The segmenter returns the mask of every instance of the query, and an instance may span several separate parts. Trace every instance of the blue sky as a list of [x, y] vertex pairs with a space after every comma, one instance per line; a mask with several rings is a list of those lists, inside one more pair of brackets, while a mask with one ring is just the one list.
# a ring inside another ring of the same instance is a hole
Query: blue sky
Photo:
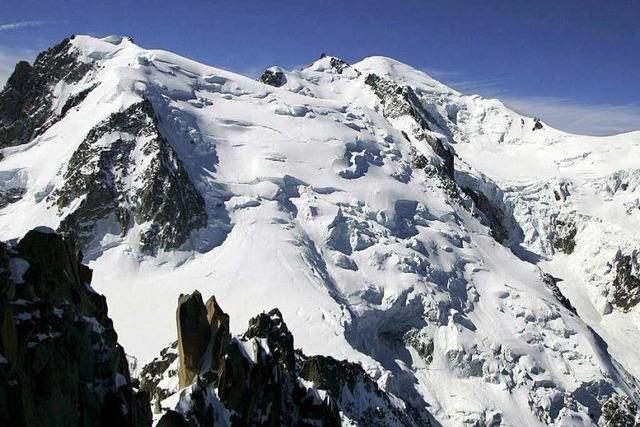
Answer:
[[94, 1], [62, 0], [0, 0], [0, 81], [4, 81], [19, 58], [33, 59], [36, 53], [73, 33], [99, 35], [118, 34], [131, 35], [140, 46], [166, 49], [208, 64], [254, 76], [269, 65], [296, 67], [312, 62], [322, 51], [353, 62], [370, 55], [389, 56], [421, 69], [458, 90], [499, 98], [517, 111], [538, 116], [560, 129], [587, 134], [609, 134], [640, 128], [640, 0], [583, 0], [527, 1], [523, 0], [353, 1], [281, 1], [127, 0]]

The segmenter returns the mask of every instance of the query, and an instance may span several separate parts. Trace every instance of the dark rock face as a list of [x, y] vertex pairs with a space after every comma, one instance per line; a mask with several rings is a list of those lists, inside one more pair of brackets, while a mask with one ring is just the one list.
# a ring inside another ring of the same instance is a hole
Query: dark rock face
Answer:
[[79, 82], [92, 67], [90, 63], [83, 63], [77, 60], [77, 53], [71, 48], [70, 39], [66, 39], [59, 44], [39, 54], [35, 61], [33, 67], [24, 61], [19, 62], [0, 95], [0, 148], [27, 143], [37, 136], [42, 133], [59, 119], [52, 110], [52, 88], [61, 80], [71, 83]]
[[[132, 106], [120, 113], [115, 113], [92, 129], [71, 158], [65, 176], [64, 186], [53, 192], [50, 198], [62, 213], [78, 198], [84, 197], [81, 203], [63, 219], [59, 230], [72, 233], [84, 247], [102, 236], [95, 236], [96, 223], [112, 215], [124, 236], [134, 224], [146, 224], [139, 234], [141, 250], [153, 252], [160, 248], [167, 249], [177, 248], [186, 241], [191, 232], [206, 225], [207, 219], [203, 198], [195, 188], [176, 153], [160, 132], [153, 108], [149, 101], [145, 100]], [[118, 139], [108, 144], [104, 144], [104, 138], [116, 135]], [[145, 159], [136, 163], [136, 157]]]
[[602, 407], [602, 413], [599, 424], [605, 427], [637, 427], [640, 423], [640, 413], [637, 406], [629, 397], [625, 396], [615, 395], [608, 399]]
[[555, 218], [553, 221], [554, 231], [554, 235], [552, 238], [552, 244], [554, 249], [569, 255], [574, 251], [576, 243], [575, 242], [575, 238], [577, 234], [576, 226], [571, 222]]
[[463, 188], [464, 193], [470, 197], [474, 203], [474, 207], [482, 214], [475, 216], [479, 216], [481, 221], [487, 225], [490, 228], [492, 237], [500, 243], [504, 243], [510, 236], [508, 229], [505, 225], [506, 219], [506, 215], [502, 208], [496, 205], [483, 193], [469, 188]]
[[160, 355], [142, 368], [140, 375], [140, 388], [148, 392], [152, 399], [159, 401], [163, 400], [171, 394], [169, 390], [161, 387], [160, 384], [165, 374], [173, 377], [178, 376], [178, 370], [171, 370], [171, 366], [178, 357], [177, 346], [178, 342], [175, 341], [167, 347], [161, 350]]
[[[214, 425], [221, 419], [239, 426], [251, 425], [258, 426], [307, 425], [337, 426], [341, 424], [340, 412], [361, 425], [385, 425], [392, 421], [407, 425], [429, 425], [429, 420], [416, 418], [393, 405], [390, 399], [364, 371], [359, 365], [322, 356], [307, 357], [294, 349], [293, 337], [277, 309], [261, 314], [250, 320], [248, 330], [240, 337], [230, 337], [228, 324], [229, 319], [213, 297], [204, 305], [199, 293], [179, 297], [178, 319], [188, 312], [192, 318], [188, 324], [201, 336], [188, 338], [199, 345], [186, 345], [179, 340], [178, 345], [181, 365], [199, 360], [200, 364], [187, 388], [180, 392], [180, 403], [175, 411], [165, 409], [158, 426]], [[183, 336], [188, 323], [184, 322], [179, 325], [179, 337]], [[203, 352], [200, 342], [208, 339], [208, 344]], [[160, 365], [154, 360], [154, 370]], [[208, 321], [208, 330], [202, 322]], [[142, 372], [151, 371], [146, 366]], [[156, 371], [155, 377], [163, 376]]]
[[549, 274], [543, 272], [542, 277], [543, 281], [548, 288], [552, 291], [555, 298], [566, 308], [575, 314], [577, 314], [576, 309], [572, 305], [569, 299], [564, 296], [557, 285], [555, 278]]
[[91, 270], [82, 264], [75, 244], [47, 229], [37, 229], [29, 232], [16, 246], [0, 245], [0, 425], [59, 426], [79, 425], [84, 426], [146, 426], [151, 424], [148, 393], [136, 391], [131, 380], [124, 350], [117, 342], [117, 336], [108, 317], [105, 298], [90, 289]]
[[312, 356], [301, 360], [300, 377], [311, 382], [318, 388], [326, 391], [337, 403], [340, 410], [344, 412], [350, 420], [355, 421], [357, 425], [370, 426], [387, 426], [392, 421], [394, 425], [419, 426], [430, 426], [430, 421], [415, 417], [410, 408], [404, 408], [404, 411], [392, 405], [389, 398], [365, 372], [360, 365], [324, 356]]
[[392, 81], [383, 78], [375, 74], [369, 74], [365, 80], [365, 84], [367, 84], [381, 101], [383, 108], [382, 112], [385, 118], [391, 119], [406, 115], [410, 116], [415, 120], [419, 127], [414, 129], [413, 133], [415, 138], [421, 141], [425, 141], [442, 160], [441, 172], [452, 181], [454, 177], [454, 152], [451, 147], [441, 140], [425, 132], [437, 128], [437, 119], [430, 114], [422, 105], [412, 88], [408, 86], [401, 86]]
[[285, 75], [282, 71], [278, 70], [272, 70], [267, 69], [263, 73], [258, 80], [263, 83], [272, 86], [276, 87], [280, 87], [284, 85], [287, 80]]
[[638, 253], [635, 252], [630, 255], [617, 254], [616, 258], [614, 262], [616, 267], [616, 275], [612, 284], [613, 288], [613, 302], [617, 307], [626, 312], [630, 310], [640, 302], [640, 280], [638, 272], [640, 271], [638, 263]]
[[60, 117], [64, 117], [71, 108], [78, 106], [97, 85], [94, 85], [81, 91], [76, 94], [71, 95], [67, 100], [61, 110]]
[[0, 189], [0, 209], [5, 207], [20, 200], [25, 193], [27, 189], [20, 187], [13, 187], [15, 188], [4, 189]]
[[541, 122], [539, 118], [534, 118], [534, 127], [531, 129], [534, 131], [539, 130], [543, 128], [543, 124]]
[[207, 319], [207, 312], [202, 300], [200, 293], [196, 291], [192, 294], [185, 295], [181, 295], [179, 299], [176, 320], [178, 331], [178, 354], [180, 359], [179, 380], [180, 389], [190, 385], [199, 372], [202, 359], [211, 338], [210, 329]]
[[342, 74], [345, 68], [351, 67], [348, 63], [341, 59], [334, 57], [333, 56], [330, 60], [330, 64], [333, 69], [335, 69], [338, 74]]

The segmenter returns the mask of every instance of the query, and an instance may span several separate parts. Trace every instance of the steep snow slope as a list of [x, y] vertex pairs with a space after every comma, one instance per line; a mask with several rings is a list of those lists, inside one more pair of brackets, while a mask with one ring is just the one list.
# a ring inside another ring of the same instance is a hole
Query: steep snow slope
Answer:
[[[638, 262], [640, 207], [637, 189], [639, 172], [640, 132], [604, 137], [571, 135], [551, 128], [535, 119], [522, 116], [508, 109], [499, 101], [461, 94], [443, 85], [421, 72], [389, 58], [371, 57], [352, 66], [364, 76], [374, 74], [411, 87], [423, 106], [435, 120], [434, 129], [447, 136], [448, 141], [454, 145], [457, 156], [456, 179], [463, 186], [470, 185], [485, 194], [491, 202], [491, 208], [504, 211], [504, 226], [510, 230], [510, 243], [522, 258], [538, 263], [543, 269], [557, 278], [559, 287], [569, 298], [582, 318], [606, 339], [612, 352], [635, 376], [639, 376], [640, 343], [640, 309], [637, 305], [640, 293], [638, 285], [620, 279], [615, 283], [619, 263], [627, 258], [636, 267]], [[377, 100], [363, 96], [362, 82], [345, 73], [324, 73], [332, 59], [324, 59], [303, 70], [286, 73], [283, 87], [292, 91], [375, 105]], [[469, 180], [468, 164], [485, 175], [474, 183]]]
[[[583, 227], [596, 227], [595, 239], [615, 244], [603, 230], [616, 224], [598, 220], [595, 201], [606, 187], [575, 152], [580, 140], [508, 111], [499, 102], [461, 95], [403, 64], [375, 56], [352, 66], [328, 56], [298, 72], [273, 69], [266, 80], [278, 88], [160, 51], [146, 50], [121, 37], [99, 39], [79, 35], [59, 48], [87, 70], [79, 79], [56, 79], [44, 96], [51, 107], [28, 144], [4, 148], [0, 169], [3, 191], [14, 190], [1, 212], [0, 239], [12, 239], [36, 225], [57, 226], [83, 237], [85, 254], [95, 272], [93, 286], [106, 295], [123, 346], [145, 361], [175, 338], [172, 314], [178, 294], [198, 289], [205, 296], [213, 294], [231, 315], [231, 332], [240, 333], [254, 313], [279, 307], [299, 346], [308, 354], [324, 354], [360, 363], [381, 386], [415, 408], [429, 411], [443, 425], [576, 425], [597, 423], [605, 401], [614, 406], [623, 394], [635, 399], [637, 383], [629, 374], [636, 348], [623, 349], [624, 337], [593, 315], [584, 318], [607, 340], [612, 352], [570, 308], [551, 279], [523, 256], [549, 258], [542, 266], [561, 278], [569, 270], [590, 289], [600, 286], [579, 269], [589, 248], [578, 241], [574, 255], [557, 255], [547, 249], [555, 210], [567, 215], [585, 208]], [[545, 183], [562, 178], [554, 170], [570, 172], [581, 189], [594, 188], [564, 209], [546, 201]], [[619, 138], [617, 151], [590, 144], [595, 159], [608, 163], [612, 151], [628, 169], [634, 164]], [[565, 290], [581, 315], [598, 300], [574, 284]], [[611, 229], [609, 236], [634, 241], [633, 232]], [[628, 313], [614, 312], [620, 322], [638, 314], [635, 306]], [[611, 197], [611, 211], [633, 196]], [[539, 166], [518, 166], [531, 163], [527, 153], [542, 157]], [[559, 164], [546, 164], [542, 145]], [[637, 150], [638, 138], [633, 134], [626, 150]], [[635, 213], [619, 221], [635, 221]]]

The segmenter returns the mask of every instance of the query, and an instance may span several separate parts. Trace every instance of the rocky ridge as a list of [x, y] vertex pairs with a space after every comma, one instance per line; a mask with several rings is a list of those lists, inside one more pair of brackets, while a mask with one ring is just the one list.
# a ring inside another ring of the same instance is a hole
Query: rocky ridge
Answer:
[[148, 394], [137, 389], [135, 380], [131, 378], [125, 352], [117, 341], [117, 335], [108, 316], [105, 298], [90, 289], [92, 271], [81, 263], [81, 255], [73, 241], [53, 233], [51, 229], [40, 228], [31, 231], [16, 243], [0, 243], [0, 425], [49, 426], [148, 426], [152, 423]]
[[[143, 368], [141, 386], [154, 396], [159, 426], [190, 425], [312, 425], [431, 426], [428, 412], [408, 407], [395, 397], [383, 392], [359, 365], [325, 356], [306, 356], [300, 351], [295, 350], [293, 337], [283, 320], [281, 313], [276, 309], [260, 314], [249, 321], [249, 327], [242, 336], [232, 337], [229, 331], [229, 316], [221, 310], [214, 297], [203, 303], [200, 292], [180, 296], [177, 310], [178, 340], [176, 345], [178, 350], [177, 371], [167, 364], [167, 351]], [[178, 376], [177, 386], [172, 390], [163, 389], [155, 379], [162, 377], [169, 379]]]

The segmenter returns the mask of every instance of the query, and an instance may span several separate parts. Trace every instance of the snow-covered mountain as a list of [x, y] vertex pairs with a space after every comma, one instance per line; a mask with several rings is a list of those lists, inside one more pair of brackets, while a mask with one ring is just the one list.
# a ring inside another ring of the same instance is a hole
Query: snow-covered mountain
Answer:
[[76, 36], [41, 54], [32, 66], [21, 62], [0, 96], [0, 240], [12, 240], [41, 225], [71, 233], [82, 245], [85, 259], [94, 270], [92, 287], [107, 297], [111, 314], [125, 350], [146, 362], [177, 337], [173, 314], [178, 295], [197, 290], [207, 298], [213, 294], [230, 316], [231, 333], [242, 333], [253, 315], [278, 307], [298, 346], [308, 355], [326, 355], [360, 364], [381, 389], [396, 397], [398, 407], [425, 410], [441, 425], [615, 425], [614, 418], [634, 423], [640, 374], [640, 233], [640, 132], [597, 138], [567, 134], [510, 110], [498, 101], [460, 94], [417, 70], [389, 58], [371, 57], [352, 65], [326, 55], [300, 71], [269, 68], [258, 81], [198, 63], [164, 51], [142, 49], [127, 38]]

